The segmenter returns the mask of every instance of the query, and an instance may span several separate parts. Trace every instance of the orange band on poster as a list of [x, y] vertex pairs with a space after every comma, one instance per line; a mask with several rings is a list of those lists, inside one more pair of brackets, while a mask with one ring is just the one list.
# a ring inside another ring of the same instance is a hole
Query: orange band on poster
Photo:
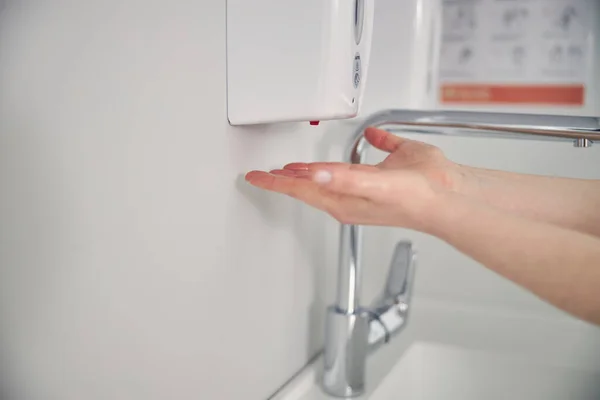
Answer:
[[526, 104], [549, 105], [584, 105], [585, 89], [584, 85], [499, 85], [477, 84], [444, 84], [441, 89], [441, 102], [447, 104], [467, 103], [488, 104]]

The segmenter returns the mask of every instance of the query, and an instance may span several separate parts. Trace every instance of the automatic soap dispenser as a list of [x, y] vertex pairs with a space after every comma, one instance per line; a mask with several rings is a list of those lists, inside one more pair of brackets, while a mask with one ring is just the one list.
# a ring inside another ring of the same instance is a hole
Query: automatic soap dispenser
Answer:
[[227, 0], [227, 97], [228, 118], [231, 125], [240, 125], [298, 121], [314, 121], [353, 118], [359, 113], [367, 75], [371, 47], [374, 7], [374, 0]]

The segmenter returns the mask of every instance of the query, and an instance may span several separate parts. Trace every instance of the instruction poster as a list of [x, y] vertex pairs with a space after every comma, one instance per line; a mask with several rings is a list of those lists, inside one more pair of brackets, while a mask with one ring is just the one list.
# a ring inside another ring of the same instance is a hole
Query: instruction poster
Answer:
[[600, 1], [592, 0], [443, 0], [442, 31], [439, 60], [439, 101], [445, 105], [461, 103], [482, 104], [564, 105], [583, 106], [585, 101], [585, 90], [594, 75], [595, 51], [600, 51]]

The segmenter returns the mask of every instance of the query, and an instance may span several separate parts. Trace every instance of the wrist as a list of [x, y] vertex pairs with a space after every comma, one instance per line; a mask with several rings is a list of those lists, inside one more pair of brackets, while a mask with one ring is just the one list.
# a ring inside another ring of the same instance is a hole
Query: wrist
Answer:
[[476, 194], [480, 187], [481, 181], [480, 183], [481, 178], [478, 173], [478, 169], [469, 166], [457, 164], [457, 168], [455, 174], [457, 178], [455, 179], [456, 183], [453, 188], [452, 192], [459, 195], [466, 196], [472, 196]]
[[437, 237], [443, 240], [447, 239], [447, 235], [456, 229], [456, 225], [460, 225], [460, 221], [468, 218], [471, 208], [474, 204], [473, 200], [462, 194], [455, 192], [444, 192], [437, 195], [433, 201], [429, 205], [427, 210], [422, 213], [421, 221], [422, 225], [420, 230], [424, 233]]

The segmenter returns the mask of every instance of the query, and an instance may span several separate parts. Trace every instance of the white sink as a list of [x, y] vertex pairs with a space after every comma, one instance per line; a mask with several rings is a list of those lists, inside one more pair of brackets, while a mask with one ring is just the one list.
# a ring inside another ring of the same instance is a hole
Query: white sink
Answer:
[[387, 377], [369, 398], [375, 400], [403, 399], [420, 400], [456, 399], [469, 400], [484, 399], [488, 400], [505, 399], [547, 400], [600, 399], [600, 372], [546, 365], [526, 357], [509, 356], [481, 351], [467, 350], [458, 347], [428, 343], [417, 343], [412, 345]]
[[[367, 369], [367, 392], [357, 399], [387, 400], [600, 400], [600, 329], [569, 318], [543, 318], [533, 315], [523, 315], [485, 308], [469, 308], [443, 303], [421, 301], [414, 304], [409, 327], [388, 345], [383, 347], [369, 358]], [[322, 362], [319, 358], [288, 384], [273, 400], [332, 400], [317, 385]]]

